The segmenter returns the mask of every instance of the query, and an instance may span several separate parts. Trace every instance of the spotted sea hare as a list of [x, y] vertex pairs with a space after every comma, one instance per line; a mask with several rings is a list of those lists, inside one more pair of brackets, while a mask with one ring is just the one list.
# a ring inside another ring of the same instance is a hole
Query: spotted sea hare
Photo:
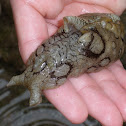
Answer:
[[7, 86], [18, 85], [22, 85], [28, 88], [31, 94], [30, 99], [30, 106], [34, 106], [42, 102], [42, 98], [41, 94], [42, 90], [55, 88], [65, 83], [66, 79], [69, 77], [77, 77], [82, 74], [86, 72], [93, 72], [98, 71], [109, 65], [109, 63], [114, 62], [121, 57], [124, 51], [124, 35], [123, 26], [120, 21], [119, 17], [113, 14], [97, 13], [90, 13], [77, 16], [68, 16], [63, 18], [64, 25], [59, 28], [57, 32], [37, 48], [35, 52], [33, 52], [28, 60], [27, 65], [27, 69], [20, 75], [12, 77], [12, 78]]

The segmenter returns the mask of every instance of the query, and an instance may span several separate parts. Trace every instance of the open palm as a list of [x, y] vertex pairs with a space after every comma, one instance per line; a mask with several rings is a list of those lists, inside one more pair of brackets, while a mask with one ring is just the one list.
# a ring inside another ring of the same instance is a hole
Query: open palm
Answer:
[[[49, 100], [56, 106], [56, 108], [64, 114], [64, 116], [74, 123], [80, 123], [86, 120], [88, 114], [89, 114], [101, 122], [105, 126], [122, 126], [122, 122], [126, 120], [126, 72], [123, 67], [120, 61], [118, 61], [109, 66], [108, 68], [96, 73], [84, 74], [77, 78], [73, 78], [69, 79], [66, 83], [58, 88], [49, 90], [45, 90], [44, 93]], [[85, 3], [86, 0], [19, 0], [10, 0], [12, 6], [19, 44], [20, 53], [25, 63], [30, 55], [38, 46], [42, 41], [50, 36], [55, 33], [58, 28], [62, 25], [62, 17], [69, 15], [78, 15], [89, 12], [95, 12], [100, 13], [102, 12], [107, 13], [111, 13], [113, 12], [117, 14], [121, 14], [126, 7], [126, 0], [117, 0], [114, 4], [109, 4], [110, 0], [96, 1], [98, 0], [92, 0], [88, 3]]]

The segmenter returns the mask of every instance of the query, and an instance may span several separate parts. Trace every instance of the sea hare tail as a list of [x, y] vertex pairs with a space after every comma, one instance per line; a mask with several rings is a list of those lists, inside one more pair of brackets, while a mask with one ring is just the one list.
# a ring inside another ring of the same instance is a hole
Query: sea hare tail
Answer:
[[30, 94], [30, 98], [29, 105], [31, 106], [35, 106], [41, 103], [42, 102], [41, 89], [40, 89], [37, 87], [33, 87], [35, 86], [31, 87]]
[[24, 81], [24, 74], [23, 74], [16, 76], [12, 77], [10, 81], [7, 85], [7, 87], [13, 86], [16, 85], [23, 85]]

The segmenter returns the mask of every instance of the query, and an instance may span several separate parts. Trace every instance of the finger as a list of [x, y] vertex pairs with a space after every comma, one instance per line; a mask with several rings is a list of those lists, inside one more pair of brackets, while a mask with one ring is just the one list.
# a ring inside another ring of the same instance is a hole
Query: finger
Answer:
[[114, 75], [121, 86], [126, 89], [126, 71], [123, 67], [120, 61], [119, 60], [115, 63], [114, 63], [110, 66], [108, 68], [113, 74]]
[[86, 119], [88, 115], [87, 108], [85, 104], [82, 99], [75, 90], [72, 86], [70, 82], [68, 82], [58, 88], [49, 90], [45, 90], [44, 93], [51, 103], [53, 103], [58, 110], [68, 119], [73, 123], [81, 123], [86, 120]]
[[70, 2], [69, 1], [61, 0], [45, 0], [47, 1], [43, 0], [24, 0], [26, 3], [34, 8], [46, 18], [53, 18], [54, 19], [63, 9], [65, 4], [69, 4]]
[[92, 116], [96, 119], [100, 121], [104, 126], [122, 126], [122, 118], [120, 113], [116, 107], [108, 98], [103, 92], [99, 86], [97, 86], [96, 82], [90, 77], [86, 74], [83, 75], [77, 78], [74, 78], [70, 79], [70, 80], [77, 91], [82, 97], [86, 104], [88, 109], [89, 114]]
[[24, 61], [25, 62], [33, 51], [39, 46], [42, 41], [43, 40], [47, 38], [48, 36], [47, 26], [45, 21], [41, 14], [33, 8], [27, 4], [22, 0], [10, 0], [14, 16], [16, 29], [17, 31], [18, 39], [19, 43], [19, 47], [21, 55]]
[[[123, 67], [123, 66], [120, 60], [117, 60], [114, 64], [118, 64], [119, 66]], [[113, 64], [111, 64], [110, 67], [112, 65], [113, 67]], [[108, 68], [109, 68], [109, 67], [108, 66]]]
[[[112, 1], [108, 0], [101, 0], [103, 1], [95, 0], [89, 0], [91, 1], [83, 0], [77, 0], [81, 2], [86, 2], [88, 4], [98, 5], [103, 7], [106, 8], [107, 8], [113, 12], [119, 15], [126, 9], [126, 3], [125, 5], [126, 1], [126, 0], [120, 0], [122, 1], [118, 0], [114, 0], [116, 1], [110, 0]], [[112, 2], [112, 4], [108, 4], [111, 2]]]
[[[102, 7], [104, 6], [100, 6], [95, 4], [96, 5], [88, 4], [83, 2], [79, 2], [80, 1], [78, 0], [78, 2], [76, 2], [75, 1], [70, 4], [66, 5], [60, 14], [61, 15], [59, 15], [54, 19], [57, 21], [61, 20], [64, 16], [71, 16], [69, 15], [74, 16], [75, 16], [86, 13], [104, 13], [104, 12], [108, 13], [112, 13], [112, 11], [108, 10], [109, 9]], [[48, 20], [53, 24], [57, 23], [52, 20]]]
[[126, 92], [120, 85], [116, 80], [116, 78], [114, 76], [109, 70], [105, 69], [101, 71], [96, 73], [91, 73], [90, 75], [97, 83], [107, 95], [117, 107], [121, 113], [124, 120], [126, 120]]

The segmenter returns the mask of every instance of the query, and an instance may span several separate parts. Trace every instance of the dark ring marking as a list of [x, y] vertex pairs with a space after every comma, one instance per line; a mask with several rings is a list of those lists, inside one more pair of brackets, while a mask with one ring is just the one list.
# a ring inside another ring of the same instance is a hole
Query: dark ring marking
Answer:
[[[55, 78], [56, 80], [56, 84], [58, 84], [57, 81], [63, 78], [67, 78], [71, 72], [71, 71], [73, 68], [73, 66], [69, 63], [64, 63], [70, 67], [70, 68], [66, 75], [65, 75], [58, 77], [55, 75], [54, 76], [55, 71], [53, 71], [49, 73], [50, 77], [51, 78]], [[57, 66], [59, 67], [63, 65], [65, 64], [61, 64], [59, 65]]]
[[120, 48], [119, 51], [118, 56], [119, 54], [119, 58], [122, 52], [122, 48]]
[[[97, 58], [102, 54], [105, 52], [105, 42], [102, 36], [98, 31], [96, 28], [91, 28], [93, 29], [89, 29], [91, 30], [99, 35], [103, 43], [103, 50], [98, 54], [96, 54], [89, 50], [90, 47], [92, 43], [94, 38], [93, 34], [91, 34], [91, 39], [90, 44], [86, 47], [87, 48], [82, 50], [86, 53], [84, 54], [83, 55], [90, 58]], [[85, 30], [86, 30], [86, 29], [85, 28]]]
[[[99, 62], [99, 66], [102, 67], [107, 66], [111, 61], [109, 57], [107, 57], [103, 59]], [[106, 60], [108, 60], [108, 62], [104, 64], [105, 59]]]
[[44, 70], [47, 65], [47, 64], [46, 60], [44, 63], [43, 61], [43, 66], [40, 71], [36, 72], [33, 72], [33, 76], [34, 75], [38, 74]]
[[97, 70], [98, 68], [98, 66], [92, 66], [88, 68], [87, 71], [87, 72], [91, 72]]

